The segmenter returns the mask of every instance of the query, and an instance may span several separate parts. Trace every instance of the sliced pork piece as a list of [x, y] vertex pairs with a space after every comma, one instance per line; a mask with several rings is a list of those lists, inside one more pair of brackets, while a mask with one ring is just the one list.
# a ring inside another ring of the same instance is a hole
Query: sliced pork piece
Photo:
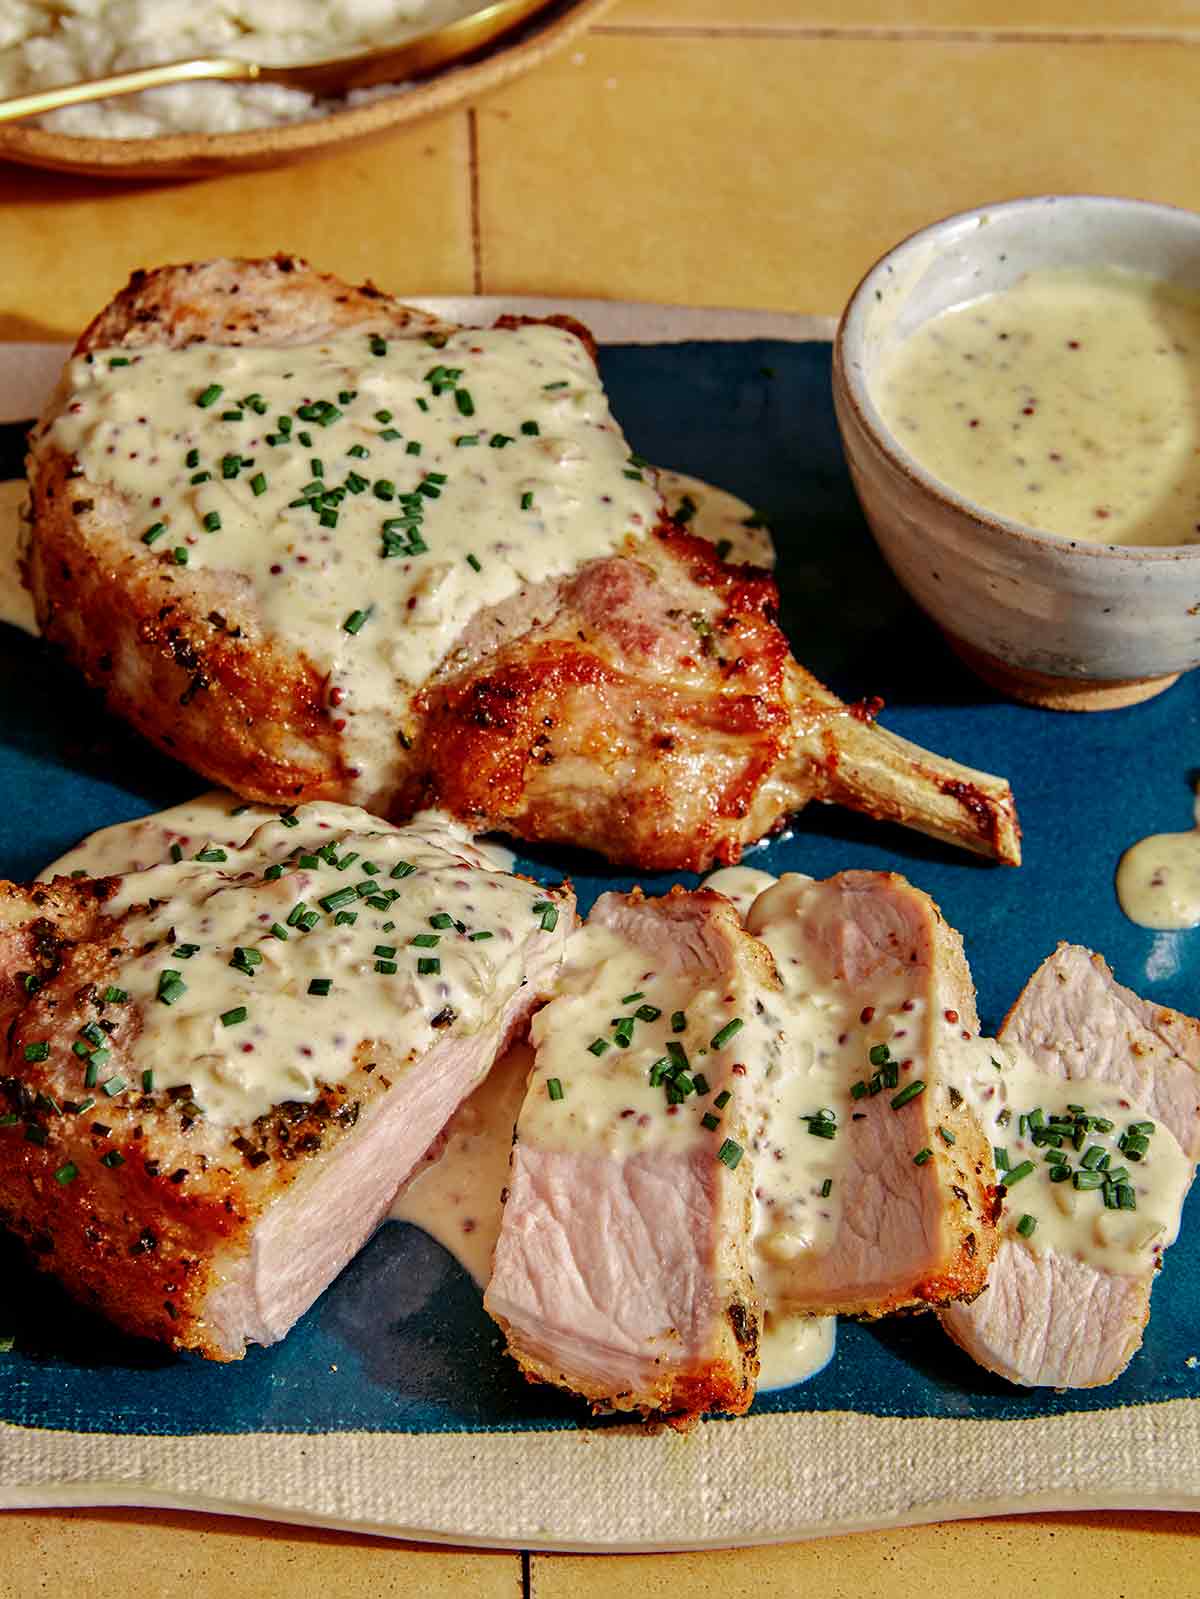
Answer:
[[441, 805], [474, 827], [585, 846], [638, 867], [671, 870], [725, 863], [809, 800], [836, 801], [1016, 864], [1021, 840], [1008, 783], [930, 754], [874, 727], [878, 698], [847, 706], [791, 658], [771, 577], [751, 567], [730, 567], [676, 523], [609, 412], [587, 330], [559, 319], [480, 330], [441, 325], [368, 286], [356, 289], [283, 255], [268, 261], [221, 261], [140, 272], [82, 335], [56, 398], [30, 441], [33, 524], [26, 568], [42, 630], [144, 735], [212, 779], [260, 802], [345, 799], [396, 817]]
[[822, 882], [789, 874], [753, 901], [746, 927], [771, 950], [784, 987], [788, 1053], [757, 1101], [751, 1144], [756, 1173], [755, 1278], [770, 1307], [779, 1311], [876, 1316], [904, 1307], [941, 1303], [979, 1293], [995, 1248], [998, 1204], [990, 1149], [977, 1119], [954, 1086], [960, 1056], [979, 1047], [974, 992], [958, 933], [948, 926], [931, 899], [895, 874], [849, 870]]
[[7, 888], [0, 937], [0, 997], [8, 1019], [0, 1151], [0, 1218], [71, 1291], [131, 1332], [224, 1360], [281, 1337], [368, 1237], [408, 1172], [550, 986], [574, 917], [571, 898], [484, 866], [467, 843], [434, 822], [397, 829], [346, 806], [317, 803], [258, 827], [243, 846], [208, 846], [189, 859], [98, 882], [61, 879], [28, 891]]
[[779, 1048], [778, 1034], [763, 1014], [779, 988], [767, 951], [743, 932], [732, 906], [707, 890], [646, 900], [637, 892], [604, 895], [570, 944], [554, 1000], [535, 1018], [531, 1035], [538, 1054], [514, 1140], [510, 1182], [485, 1306], [505, 1331], [509, 1350], [528, 1377], [565, 1387], [600, 1406], [686, 1421], [708, 1411], [743, 1412], [753, 1398], [762, 1303], [750, 1271], [751, 1163], [742, 1157], [747, 1137], [750, 1071], [762, 1071]]
[[1066, 1388], [1098, 1386], [1115, 1380], [1141, 1344], [1156, 1273], [1166, 1247], [1173, 1241], [1200, 1147], [1200, 1022], [1147, 1001], [1117, 983], [1102, 957], [1065, 944], [1037, 970], [1002, 1026], [997, 1063], [977, 1076], [972, 1086], [1007, 1171], [1001, 1242], [985, 1293], [971, 1305], [952, 1306], [941, 1314], [947, 1332], [980, 1364], [1020, 1385]]

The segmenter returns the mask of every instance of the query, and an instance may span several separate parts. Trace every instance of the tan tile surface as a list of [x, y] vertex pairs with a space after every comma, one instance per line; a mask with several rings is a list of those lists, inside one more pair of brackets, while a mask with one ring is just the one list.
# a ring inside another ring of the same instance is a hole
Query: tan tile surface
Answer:
[[488, 290], [530, 290], [835, 312], [874, 256], [921, 223], [963, 207], [1031, 192], [1090, 188], [1200, 205], [1200, 167], [1184, 154], [1184, 131], [1193, 125], [1200, 48], [1160, 43], [1102, 45], [642, 37], [597, 34], [582, 48], [481, 104], [478, 113], [483, 284]]
[[68, 177], [0, 165], [0, 339], [41, 338], [78, 332], [136, 267], [227, 254], [269, 254], [277, 250], [297, 251], [327, 269], [357, 280], [371, 273], [387, 288], [430, 293], [469, 290], [472, 281], [469, 171], [466, 114], [453, 114], [345, 152], [291, 167], [194, 182], [131, 185]]
[[48, 1595], [134, 1594], [140, 1599], [275, 1599], [288, 1595], [320, 1595], [322, 1599], [399, 1599], [418, 1594], [424, 1599], [521, 1599], [521, 1563], [519, 1554], [430, 1549], [316, 1530], [275, 1528], [255, 1522], [185, 1515], [116, 1510], [0, 1515], [0, 1599], [44, 1599]]
[[949, 29], [1050, 32], [1060, 31], [1097, 36], [1117, 30], [1141, 33], [1159, 31], [1200, 33], [1200, 15], [1193, 0], [907, 0], [902, 5], [895, 0], [623, 0], [605, 20], [605, 27], [690, 27], [811, 29], [815, 28], [908, 30]]
[[530, 1599], [699, 1599], [711, 1595], [726, 1599], [815, 1596], [821, 1599], [897, 1599], [904, 1594], [940, 1599], [969, 1593], [973, 1582], [1002, 1595], [1036, 1595], [1038, 1599], [1075, 1599], [1090, 1591], [1117, 1599], [1182, 1599], [1200, 1588], [1186, 1576], [1196, 1558], [1198, 1529], [1188, 1516], [1121, 1515], [1041, 1516], [946, 1524], [761, 1549], [653, 1556], [597, 1557], [532, 1556]]

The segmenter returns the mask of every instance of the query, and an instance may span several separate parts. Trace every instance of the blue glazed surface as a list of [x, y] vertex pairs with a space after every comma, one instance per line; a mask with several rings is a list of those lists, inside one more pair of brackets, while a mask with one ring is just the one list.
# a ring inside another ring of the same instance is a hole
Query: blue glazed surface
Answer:
[[[752, 855], [754, 865], [823, 875], [849, 866], [898, 869], [931, 894], [965, 935], [986, 1028], [995, 1027], [1033, 967], [1064, 938], [1104, 951], [1122, 982], [1153, 998], [1194, 1012], [1199, 933], [1153, 934], [1126, 922], [1115, 903], [1112, 875], [1121, 850], [1146, 832], [1188, 828], [1200, 701], [1198, 674], [1147, 705], [1096, 716], [1064, 716], [1003, 703], [969, 677], [898, 590], [876, 554], [850, 489], [832, 419], [827, 346], [756, 343], [608, 348], [601, 359], [614, 407], [638, 452], [738, 492], [765, 511], [779, 542], [785, 625], [799, 659], [846, 697], [882, 693], [887, 724], [903, 736], [1011, 778], [1025, 830], [1025, 863], [1017, 872], [987, 865], [914, 835], [813, 806], [787, 837]], [[469, 1280], [443, 1250], [414, 1228], [386, 1226], [281, 1345], [222, 1368], [132, 1343], [81, 1312], [0, 1242], [0, 1331], [16, 1333], [15, 1351], [0, 1360], [0, 1419], [38, 1426], [136, 1433], [513, 1430], [571, 1426], [585, 1419], [580, 1406], [517, 1378]], [[1200, 1349], [1200, 1200], [1192, 1198], [1181, 1239], [1168, 1254], [1144, 1348], [1112, 1388], [1070, 1395], [1020, 1391], [976, 1369], [926, 1316], [842, 1328], [835, 1360], [808, 1385], [759, 1396], [757, 1411], [848, 1409], [895, 1416], [1023, 1417], [1196, 1395], [1200, 1376], [1184, 1363]], [[94, 702], [40, 644], [0, 628], [0, 875], [26, 878], [89, 830], [187, 798], [202, 785], [100, 714]], [[585, 909], [599, 891], [631, 880], [591, 860], [539, 849], [519, 863], [546, 881], [571, 873]], [[19, 471], [18, 430], [0, 429], [0, 477]]]

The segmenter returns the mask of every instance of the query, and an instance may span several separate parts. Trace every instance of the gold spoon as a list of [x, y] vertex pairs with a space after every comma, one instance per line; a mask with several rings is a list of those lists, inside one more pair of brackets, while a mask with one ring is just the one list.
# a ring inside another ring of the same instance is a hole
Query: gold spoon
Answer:
[[436, 29], [396, 44], [351, 56], [308, 63], [274, 67], [234, 58], [208, 57], [169, 62], [78, 83], [54, 87], [0, 101], [0, 122], [38, 115], [70, 105], [189, 81], [214, 80], [267, 83], [303, 90], [319, 98], [336, 98], [354, 89], [403, 80], [434, 71], [483, 47], [548, 5], [550, 0], [494, 0], [489, 4]]

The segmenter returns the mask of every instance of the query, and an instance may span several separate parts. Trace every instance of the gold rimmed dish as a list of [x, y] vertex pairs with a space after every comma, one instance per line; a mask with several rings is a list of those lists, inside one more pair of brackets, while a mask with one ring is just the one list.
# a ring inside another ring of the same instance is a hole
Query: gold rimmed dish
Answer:
[[[17, 121], [0, 125], [0, 159], [75, 174], [128, 179], [205, 176], [286, 163], [371, 138], [470, 100], [531, 68], [580, 33], [612, 0], [551, 0], [526, 15], [508, 16], [508, 7], [487, 6], [406, 47], [414, 53], [404, 70], [428, 74], [398, 86], [396, 93], [331, 110], [317, 109], [310, 119], [232, 133], [175, 133], [144, 138], [114, 139], [69, 135]], [[380, 51], [354, 58], [355, 68], [341, 79], [347, 88], [379, 83], [370, 64]], [[333, 72], [335, 63], [318, 63], [312, 72]], [[311, 88], [324, 88], [315, 78]], [[394, 60], [395, 46], [386, 53]]]

